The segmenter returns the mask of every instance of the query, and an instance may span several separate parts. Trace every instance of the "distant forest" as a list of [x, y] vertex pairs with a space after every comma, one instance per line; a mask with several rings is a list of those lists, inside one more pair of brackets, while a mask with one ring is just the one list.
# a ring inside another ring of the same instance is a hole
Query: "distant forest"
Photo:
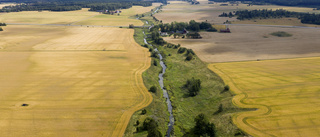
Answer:
[[297, 12], [292, 12], [281, 9], [273, 10], [262, 9], [264, 10], [253, 10], [249, 11], [249, 10], [236, 11], [234, 15], [232, 12], [227, 13], [223, 13], [220, 15], [218, 16], [223, 17], [230, 17], [237, 16], [237, 19], [241, 20], [259, 19], [275, 18], [292, 17], [297, 18], [301, 20], [301, 23], [311, 24], [315, 24], [320, 25], [320, 15], [316, 14], [305, 13]]
[[44, 10], [55, 11], [68, 11], [79, 10], [82, 8], [90, 8], [90, 11], [112, 10], [120, 9], [125, 9], [130, 8], [134, 5], [143, 6], [151, 6], [153, 1], [154, 2], [161, 2], [165, 4], [166, 4], [166, 0], [155, 0], [151, 1], [133, 0], [0, 0], [0, 3], [22, 3], [15, 6], [6, 6], [1, 9], [0, 8], [0, 12], [9, 12], [30, 11], [40, 11]]
[[[253, 4], [273, 4], [287, 6], [299, 6], [316, 7], [320, 7], [320, 0], [240, 0], [241, 1], [252, 1]], [[221, 2], [238, 1], [240, 1], [238, 0], [208, 0], [210, 1]]]

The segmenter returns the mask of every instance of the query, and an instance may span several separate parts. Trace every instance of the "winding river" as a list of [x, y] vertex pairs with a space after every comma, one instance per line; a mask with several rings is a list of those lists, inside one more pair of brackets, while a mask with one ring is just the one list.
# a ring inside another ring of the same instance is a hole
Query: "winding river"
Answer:
[[[163, 63], [163, 58], [161, 54], [159, 53], [157, 48], [153, 49], [158, 52], [158, 55], [160, 60], [160, 64], [162, 68], [162, 73], [159, 74], [159, 82], [161, 89], [163, 92], [163, 94], [166, 99], [166, 101], [169, 113], [170, 113], [168, 126], [167, 135], [165, 136], [170, 137], [170, 134], [173, 128], [174, 122], [174, 117], [172, 113], [172, 107], [168, 92], [167, 91], [164, 87], [163, 79], [163, 75], [165, 74], [167, 66], [166, 68], [166, 66], [164, 62]], [[149, 45], [152, 46], [152, 45], [148, 43], [146, 39], [144, 37], [144, 43]], [[144, 31], [143, 34], [145, 35]]]

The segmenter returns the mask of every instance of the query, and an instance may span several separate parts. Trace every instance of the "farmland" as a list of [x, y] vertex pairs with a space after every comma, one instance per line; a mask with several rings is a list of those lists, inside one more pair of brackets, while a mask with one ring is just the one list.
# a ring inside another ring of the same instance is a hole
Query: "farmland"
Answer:
[[92, 16], [94, 16], [100, 14], [96, 12], [89, 12], [88, 9], [83, 9], [81, 10], [76, 11], [60, 12], [56, 12], [44, 11], [40, 12], [36, 11], [13, 12], [9, 13], [5, 13], [1, 14], [0, 18], [0, 22], [13, 23], [22, 23], [41, 24], [70, 24], [74, 22], [88, 18]]
[[319, 90], [320, 58], [318, 57], [311, 58], [304, 58], [288, 59], [261, 61], [225, 63], [220, 63], [210, 64], [209, 68], [220, 75], [226, 83], [230, 85], [232, 91], [237, 94], [233, 99], [233, 103], [238, 106], [248, 108], [258, 108], [258, 111], [252, 111], [239, 113], [233, 117], [234, 123], [243, 130], [253, 136], [320, 136], [319, 132], [320, 128], [319, 99]]
[[[100, 14], [99, 12], [94, 12], [90, 11], [89, 12], [87, 8], [83, 8], [82, 10], [62, 12], [40, 11], [42, 12], [34, 11], [15, 12], [7, 13], [0, 13], [0, 22], [13, 23], [17, 23], [40, 24], [60, 24], [83, 25], [92, 25], [115, 26], [128, 26], [129, 24], [133, 24], [137, 26], [144, 24], [141, 21], [134, 18], [129, 18], [129, 17], [151, 11], [155, 6], [144, 7], [140, 6], [134, 6], [129, 9], [123, 9], [119, 16], [117, 15]], [[159, 5], [158, 3], [154, 5]]]
[[142, 79], [142, 73], [150, 64], [149, 52], [136, 44], [133, 38], [133, 29], [106, 28], [68, 27], [63, 26], [59, 27], [47, 26], [22, 26], [9, 25], [3, 33], [0, 33], [1, 40], [0, 44], [1, 48], [0, 53], [0, 71], [1, 109], [0, 128], [1, 136], [121, 136], [124, 132], [131, 116], [134, 112], [146, 106], [151, 103], [152, 97], [144, 86]]
[[[270, 59], [289, 58], [304, 57], [308, 57], [319, 56], [320, 47], [317, 46], [320, 41], [317, 37], [320, 33], [320, 29], [302, 28], [291, 28], [277, 27], [255, 26], [232, 26], [231, 24], [230, 28], [232, 33], [227, 34], [223, 33], [199, 32], [204, 39], [183, 39], [179, 38], [175, 39], [172, 37], [166, 37], [165, 40], [169, 42], [177, 44], [179, 43], [183, 46], [194, 50], [200, 58], [202, 60], [206, 62], [224, 62], [241, 61]], [[292, 37], [281, 38], [270, 35], [270, 33], [277, 31], [284, 31], [289, 33], [293, 35]]]
[[88, 25], [88, 24], [92, 25], [96, 25], [115, 26], [127, 26], [130, 24], [132, 24], [136, 26], [140, 26], [144, 24], [139, 20], [134, 19], [136, 18], [128, 18], [137, 14], [140, 14], [151, 11], [151, 9], [156, 8], [153, 6], [148, 7], [136, 6], [131, 7], [133, 8], [121, 10], [123, 11], [121, 12], [119, 16], [117, 15], [109, 15], [103, 14], [75, 23], [77, 25]]
[[182, 22], [187, 22], [191, 20], [202, 21], [206, 21], [206, 20], [211, 23], [222, 23], [226, 21], [227, 20], [232, 21], [236, 21], [236, 18], [220, 17], [218, 17], [221, 13], [226, 12], [230, 12], [239, 10], [243, 10], [266, 9], [274, 9], [272, 10], [280, 9], [284, 9], [290, 11], [303, 12], [316, 13], [320, 13], [320, 11], [316, 11], [311, 8], [295, 7], [284, 6], [268, 5], [261, 5], [247, 6], [247, 4], [239, 4], [237, 7], [236, 5], [232, 6], [229, 3], [229, 6], [220, 6], [221, 3], [209, 4], [208, 5], [208, 1], [200, 1], [200, 5], [192, 5], [186, 2], [178, 1], [170, 1], [170, 4], [169, 4], [163, 8], [161, 13], [155, 15], [158, 19], [163, 21], [165, 23], [170, 23], [175, 21]]

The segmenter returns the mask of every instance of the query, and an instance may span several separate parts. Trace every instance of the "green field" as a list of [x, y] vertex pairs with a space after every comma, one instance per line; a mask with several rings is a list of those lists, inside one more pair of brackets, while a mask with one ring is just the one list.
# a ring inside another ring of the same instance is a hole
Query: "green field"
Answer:
[[226, 83], [230, 85], [232, 91], [237, 94], [233, 99], [233, 103], [239, 107], [250, 108], [258, 108], [258, 111], [243, 112], [233, 116], [233, 122], [240, 128], [251, 135], [256, 136], [309, 136], [311, 137], [320, 136], [320, 106], [319, 108], [320, 100], [319, 92], [320, 90], [319, 80], [320, 74], [320, 57], [315, 57], [313, 58], [305, 58], [289, 59], [275, 60], [257, 61], [245, 62], [223, 63], [210, 64], [209, 68], [220, 75]]

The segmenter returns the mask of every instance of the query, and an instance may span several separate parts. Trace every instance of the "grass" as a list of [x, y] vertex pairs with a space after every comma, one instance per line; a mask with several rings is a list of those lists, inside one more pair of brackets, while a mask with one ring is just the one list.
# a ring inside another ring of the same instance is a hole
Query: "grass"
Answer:
[[233, 117], [233, 121], [243, 130], [253, 136], [320, 136], [319, 131], [320, 120], [319, 122], [319, 97], [318, 93], [320, 89], [319, 83], [320, 65], [320, 57], [313, 57], [311, 58], [305, 58], [287, 59], [275, 60], [257, 61], [245, 62], [223, 63], [212, 64], [208, 67], [220, 75], [230, 87], [233, 92], [237, 94], [233, 100], [234, 103], [238, 106], [246, 108], [258, 108], [258, 111], [252, 111], [239, 113]]
[[281, 37], [290, 37], [293, 35], [283, 31], [278, 31], [276, 32], [271, 33], [269, 34], [274, 36]]
[[[136, 121], [139, 120], [141, 126], [145, 118], [149, 117], [153, 117], [158, 122], [161, 133], [162, 131], [162, 135], [166, 135], [167, 125], [167, 124], [169, 120], [169, 112], [168, 114], [166, 103], [164, 98], [163, 97], [163, 93], [159, 86], [158, 79], [159, 72], [161, 71], [161, 67], [159, 63], [158, 66], [154, 66], [151, 62], [151, 65], [142, 75], [144, 83], [147, 89], [151, 89], [149, 88], [156, 85], [157, 89], [158, 89], [156, 93], [151, 93], [153, 97], [153, 101], [149, 106], [145, 108], [143, 108], [147, 110], [147, 114], [143, 115], [141, 115], [141, 110], [134, 113], [129, 123], [124, 136], [128, 137], [137, 136], [135, 137], [140, 137], [147, 136], [147, 132], [140, 132], [136, 133], [136, 130], [137, 126], [135, 126]], [[144, 44], [143, 37], [144, 39], [143, 30], [144, 29], [139, 28], [135, 28], [134, 39], [135, 37], [136, 42], [142, 45]], [[152, 62], [156, 61], [159, 62], [159, 59], [152, 58]]]
[[[237, 132], [241, 132], [236, 126], [232, 124], [231, 119], [232, 113], [243, 111], [247, 110], [234, 107], [231, 100], [233, 96], [230, 92], [221, 92], [224, 88], [224, 84], [220, 78], [220, 77], [215, 74], [207, 68], [207, 64], [202, 62], [197, 56], [191, 61], [185, 61], [186, 56], [183, 54], [177, 54], [177, 49], [168, 48], [166, 47], [158, 46], [159, 51], [166, 57], [165, 62], [168, 68], [164, 78], [164, 84], [170, 95], [174, 110], [173, 111], [175, 119], [174, 134], [176, 136], [182, 136], [187, 132], [195, 125], [194, 120], [195, 116], [201, 113], [205, 113], [210, 119], [210, 121], [215, 123], [217, 127], [217, 136], [234, 136]], [[136, 112], [133, 116], [127, 129], [126, 136], [146, 136], [148, 133], [136, 133], [132, 134], [135, 130], [134, 124], [138, 119], [141, 123], [145, 117], [149, 116], [156, 117], [162, 126], [161, 132], [165, 135], [168, 121], [168, 117], [167, 109], [165, 105], [165, 101], [162, 97], [162, 92], [159, 94], [153, 94], [154, 100], [152, 104], [146, 108], [147, 112], [147, 115], [140, 115], [141, 111]], [[194, 77], [202, 81], [202, 87], [200, 94], [194, 97], [187, 97], [185, 91], [181, 88], [185, 83], [187, 79], [190, 79]], [[147, 88], [156, 84], [158, 87], [158, 75], [161, 69], [158, 65], [158, 67], [152, 66], [143, 74], [144, 82]], [[142, 29], [136, 29], [135, 37], [138, 43], [143, 44], [141, 40], [142, 36]], [[215, 114], [220, 104], [222, 104], [223, 108], [222, 112]]]
[[[153, 98], [143, 83], [142, 76], [142, 72], [150, 66], [150, 62], [149, 53], [134, 41], [133, 36], [134, 31], [129, 29], [107, 28], [60, 27], [40, 26], [20, 26], [8, 25], [5, 31], [0, 33], [1, 40], [0, 45], [3, 48], [0, 55], [1, 75], [0, 81], [1, 119], [2, 126], [0, 130], [2, 136], [99, 136], [103, 135], [108, 136], [122, 136], [133, 113], [150, 104]], [[29, 106], [20, 106], [25, 103]]]
[[[173, 106], [173, 113], [175, 118], [174, 135], [177, 136], [181, 136], [195, 126], [194, 119], [198, 114], [203, 113], [209, 117], [210, 121], [216, 125], [217, 129], [217, 136], [233, 136], [239, 129], [233, 125], [231, 121], [231, 117], [234, 112], [245, 111], [236, 107], [232, 104], [231, 100], [233, 96], [230, 92], [222, 92], [224, 88], [224, 84], [219, 76], [218, 76], [207, 68], [207, 64], [202, 62], [199, 58], [195, 56], [193, 60], [189, 61], [185, 61], [186, 55], [184, 54], [177, 54], [177, 49], [168, 48], [159, 46], [159, 50], [166, 56], [165, 62], [168, 67], [164, 78], [164, 82], [165, 86], [169, 93]], [[194, 97], [188, 97], [187, 92], [182, 88], [185, 83], [187, 79], [191, 79], [193, 77], [201, 80], [202, 87], [198, 95]], [[217, 114], [215, 113], [221, 103], [223, 107], [223, 111]]]

